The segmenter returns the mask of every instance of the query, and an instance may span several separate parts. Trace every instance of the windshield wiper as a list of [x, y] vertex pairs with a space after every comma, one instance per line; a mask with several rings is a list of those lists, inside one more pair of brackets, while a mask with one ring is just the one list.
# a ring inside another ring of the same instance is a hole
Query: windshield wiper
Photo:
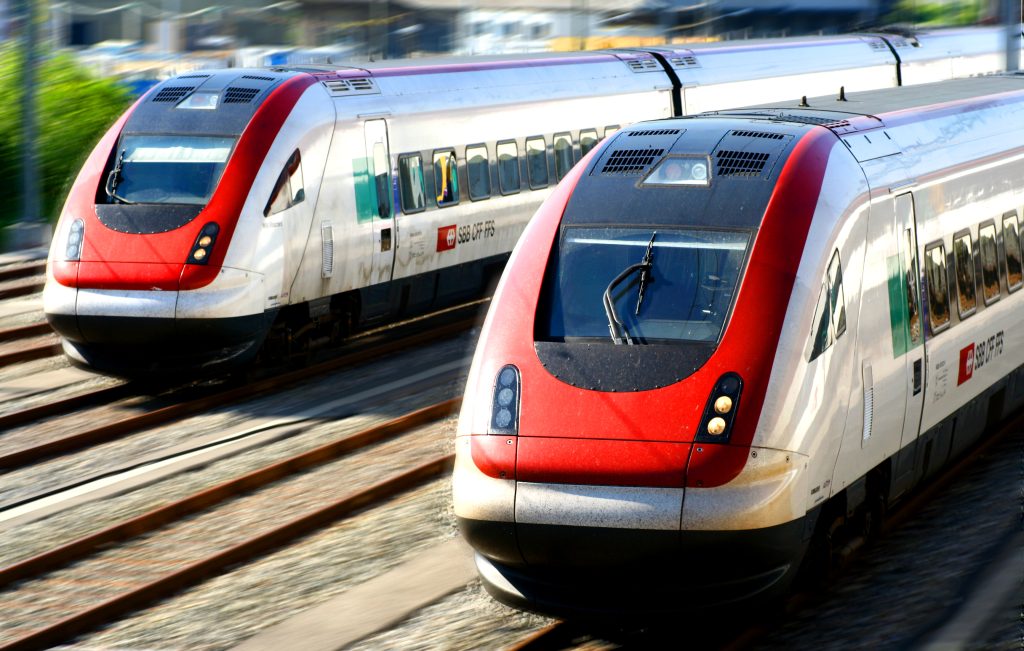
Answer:
[[641, 263], [643, 266], [640, 277], [637, 302], [635, 312], [635, 316], [639, 315], [640, 308], [643, 301], [646, 287], [650, 279], [650, 273], [653, 266], [653, 245], [657, 232], [654, 231], [648, 245], [644, 256]]
[[114, 168], [108, 175], [105, 186], [105, 191], [107, 196], [125, 204], [134, 204], [135, 202], [125, 199], [116, 193], [117, 186], [120, 182], [123, 163], [126, 150], [123, 149], [120, 154], [117, 160]]
[[635, 345], [626, 327], [617, 316], [611, 294], [614, 288], [637, 271], [641, 271], [640, 292], [638, 301], [637, 312], [639, 308], [639, 304], [642, 300], [645, 285], [648, 281], [648, 275], [652, 265], [652, 250], [655, 232], [648, 245], [647, 250], [642, 261], [626, 268], [608, 285], [603, 295], [603, 302], [608, 322], [611, 338], [616, 345], [623, 344], [623, 338], [628, 345]]

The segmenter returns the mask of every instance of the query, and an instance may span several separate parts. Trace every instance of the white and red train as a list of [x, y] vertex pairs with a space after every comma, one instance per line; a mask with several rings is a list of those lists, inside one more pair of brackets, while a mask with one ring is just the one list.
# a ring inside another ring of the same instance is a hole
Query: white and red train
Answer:
[[477, 551], [477, 567], [489, 592], [511, 605], [563, 615], [654, 614], [776, 595], [791, 582], [811, 544], [823, 551], [837, 531], [870, 528], [887, 506], [970, 446], [1024, 401], [1024, 264], [1020, 242], [1024, 205], [1024, 76], [1001, 75], [852, 94], [841, 104], [828, 97], [780, 108], [762, 107], [632, 125], [606, 141], [567, 177], [528, 225], [499, 283], [476, 350], [458, 425], [453, 499], [461, 530]]
[[440, 306], [481, 291], [502, 266], [530, 216], [579, 159], [605, 136], [632, 122], [798, 96], [887, 87], [938, 77], [990, 73], [1003, 67], [1002, 30], [982, 28], [907, 37], [867, 35], [728, 44], [691, 49], [661, 49], [437, 62], [378, 63], [364, 68], [225, 70], [186, 74], [161, 83], [139, 100], [102, 138], [74, 183], [54, 235], [43, 307], [71, 359], [103, 370], [132, 373], [175, 367], [189, 369], [250, 360], [265, 341], [296, 349], [337, 338], [355, 326]]

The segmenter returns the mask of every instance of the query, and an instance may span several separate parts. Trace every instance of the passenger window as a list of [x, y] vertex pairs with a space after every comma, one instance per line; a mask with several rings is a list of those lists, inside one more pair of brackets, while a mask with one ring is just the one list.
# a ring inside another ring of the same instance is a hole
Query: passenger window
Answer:
[[910, 346], [917, 346], [921, 340], [920, 301], [918, 289], [918, 281], [919, 275], [917, 266], [916, 247], [914, 235], [912, 229], [906, 229], [904, 241], [904, 281], [907, 300], [907, 327]]
[[1003, 218], [1003, 233], [1007, 283], [1010, 292], [1019, 289], [1024, 281], [1024, 269], [1022, 269], [1022, 260], [1017, 217], [1015, 213], [1010, 213]]
[[841, 260], [837, 249], [833, 254], [828, 268], [827, 277], [822, 285], [815, 311], [813, 320], [814, 328], [808, 351], [808, 361], [813, 361], [831, 346], [833, 342], [844, 334], [846, 330], [846, 324], [845, 301], [842, 280]]
[[521, 186], [517, 142], [513, 141], [497, 143], [497, 155], [499, 184], [502, 194], [509, 194], [518, 193]]
[[546, 187], [549, 183], [547, 158], [546, 153], [546, 140], [542, 137], [534, 137], [526, 139], [527, 159], [527, 164], [529, 183], [531, 189], [538, 189]]
[[472, 201], [490, 198], [491, 193], [491, 183], [487, 149], [485, 145], [467, 147], [466, 154], [469, 185], [469, 193]]
[[982, 281], [983, 297], [986, 305], [998, 300], [1000, 296], [998, 257], [996, 241], [996, 227], [991, 221], [979, 227], [979, 243], [982, 266]]
[[305, 198], [300, 154], [297, 149], [288, 160], [278, 178], [264, 211], [265, 217], [278, 213], [302, 202]]
[[598, 137], [596, 129], [588, 129], [586, 130], [581, 130], [579, 138], [580, 143], [581, 155], [586, 156], [589, 151], [595, 147], [598, 142]]
[[390, 219], [392, 215], [392, 195], [389, 174], [389, 164], [386, 147], [382, 142], [375, 142], [373, 148], [374, 175], [377, 200], [377, 215], [383, 219]]
[[459, 200], [457, 161], [454, 150], [436, 151], [433, 157], [434, 181], [437, 206], [442, 207], [457, 204]]
[[573, 154], [573, 146], [571, 136], [569, 133], [555, 134], [553, 143], [555, 162], [556, 176], [558, 181], [561, 181], [574, 165]]
[[975, 271], [973, 259], [972, 241], [969, 232], [955, 237], [954, 242], [954, 255], [956, 283], [958, 292], [958, 310], [962, 319], [973, 314], [976, 309], [976, 288]]
[[949, 326], [950, 316], [948, 284], [946, 268], [946, 255], [943, 243], [937, 243], [926, 248], [925, 257], [925, 278], [927, 285], [928, 306], [930, 328], [933, 334], [940, 332]]
[[399, 156], [399, 168], [400, 192], [403, 212], [407, 214], [422, 212], [425, 208], [425, 188], [422, 165], [422, 157], [418, 154]]

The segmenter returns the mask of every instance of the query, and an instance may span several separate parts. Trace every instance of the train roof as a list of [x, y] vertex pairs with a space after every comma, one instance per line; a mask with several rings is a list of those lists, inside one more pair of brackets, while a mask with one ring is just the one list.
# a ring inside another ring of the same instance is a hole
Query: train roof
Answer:
[[960, 112], [985, 108], [993, 105], [994, 96], [1004, 96], [1007, 100], [1024, 101], [1024, 72], [944, 81], [934, 83], [858, 92], [846, 94], [846, 101], [840, 101], [837, 95], [807, 98], [805, 107], [800, 98], [784, 104], [776, 102], [705, 114], [709, 115], [763, 117], [768, 119], [822, 125], [841, 133], [872, 129], [926, 118], [937, 113], [953, 110]]

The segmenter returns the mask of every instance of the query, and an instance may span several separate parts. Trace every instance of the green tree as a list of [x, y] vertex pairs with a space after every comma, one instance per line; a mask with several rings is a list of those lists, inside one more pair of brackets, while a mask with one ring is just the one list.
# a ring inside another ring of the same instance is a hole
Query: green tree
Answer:
[[934, 26], [974, 25], [983, 18], [988, 4], [988, 0], [947, 0], [943, 1], [913, 0], [899, 0], [884, 20], [889, 23], [913, 24], [924, 26]]
[[[37, 153], [43, 218], [55, 222], [71, 184], [91, 150], [102, 135], [131, 102], [130, 93], [112, 80], [96, 78], [82, 67], [69, 55], [60, 54], [43, 58], [37, 76], [38, 94]], [[0, 226], [17, 221], [21, 216], [21, 170], [22, 160], [21, 139], [21, 53], [13, 46], [0, 47], [0, 147], [0, 195], [8, 199], [0, 204]]]

